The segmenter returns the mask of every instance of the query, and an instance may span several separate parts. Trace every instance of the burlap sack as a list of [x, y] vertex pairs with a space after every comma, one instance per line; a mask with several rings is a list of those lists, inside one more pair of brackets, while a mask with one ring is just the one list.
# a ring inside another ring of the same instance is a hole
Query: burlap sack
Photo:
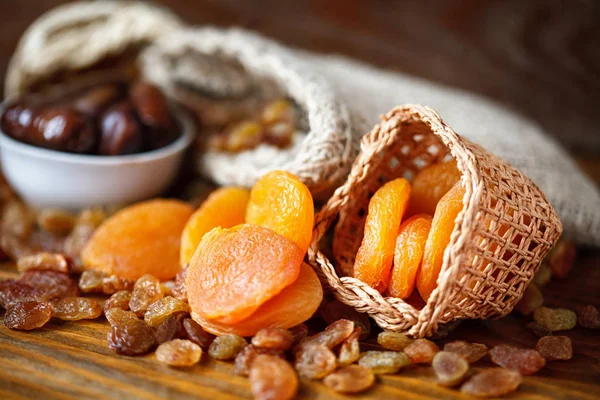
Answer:
[[[455, 133], [433, 110], [422, 106], [401, 106], [389, 111], [361, 142], [361, 150], [344, 185], [338, 188], [316, 217], [314, 234], [309, 253], [309, 260], [340, 301], [370, 315], [384, 330], [405, 331], [416, 337], [429, 336], [437, 330], [438, 325], [460, 319], [497, 317], [509, 313], [520, 298], [544, 257], [553, 246], [562, 232], [560, 220], [540, 189], [519, 171], [486, 150]], [[450, 154], [455, 159], [462, 174], [461, 182], [466, 191], [462, 210], [457, 217], [450, 242], [446, 249], [437, 287], [432, 293], [422, 310], [398, 298], [383, 297], [379, 292], [354, 277], [340, 275], [351, 273], [357, 251], [361, 243], [369, 200], [375, 191], [387, 181], [400, 177], [412, 179], [421, 168], [446, 160]], [[335, 262], [329, 261], [320, 248], [320, 240], [336, 220], [334, 248]]]
[[10, 98], [24, 93], [42, 81], [50, 79], [59, 73], [84, 69], [93, 65], [104, 59], [151, 42], [158, 37], [181, 27], [180, 20], [167, 10], [139, 2], [132, 2], [107, 0], [70, 3], [54, 8], [37, 19], [27, 30], [20, 39], [18, 46], [9, 64], [5, 81], [5, 97]]
[[203, 152], [197, 156], [199, 172], [222, 185], [252, 186], [266, 172], [276, 169], [282, 169], [294, 173], [307, 185], [316, 198], [326, 198], [343, 180], [356, 153], [353, 140], [366, 126], [360, 118], [360, 110], [354, 113], [352, 120], [345, 105], [339, 100], [327, 82], [314, 73], [296, 56], [276, 43], [245, 31], [206, 28], [182, 30], [163, 37], [141, 54], [141, 68], [146, 78], [158, 85], [171, 97], [185, 104], [189, 99], [178, 92], [182, 80], [192, 80], [197, 90], [220, 100], [242, 98], [255, 87], [267, 86], [271, 91], [272, 82], [285, 95], [293, 99], [305, 115], [308, 126], [307, 132], [297, 132], [292, 146], [286, 149], [279, 149], [269, 145], [260, 145], [253, 149], [234, 154], [213, 150]]

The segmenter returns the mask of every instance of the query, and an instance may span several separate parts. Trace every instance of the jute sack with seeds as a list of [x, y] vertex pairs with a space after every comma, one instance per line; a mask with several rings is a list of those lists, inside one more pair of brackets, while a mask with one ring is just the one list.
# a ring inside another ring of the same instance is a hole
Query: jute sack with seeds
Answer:
[[356, 153], [351, 129], [363, 129], [359, 116], [351, 116], [330, 87], [295, 55], [276, 43], [249, 32], [235, 29], [227, 30], [206, 28], [182, 30], [166, 35], [144, 51], [141, 58], [144, 75], [174, 99], [195, 113], [200, 121], [197, 151], [197, 163], [200, 173], [222, 185], [251, 186], [264, 174], [275, 169], [286, 170], [298, 176], [316, 197], [326, 198], [345, 178]]
[[[508, 314], [519, 299], [542, 261], [562, 232], [562, 225], [555, 211], [537, 186], [518, 171], [491, 153], [457, 134], [430, 107], [407, 105], [392, 109], [362, 140], [360, 153], [354, 162], [349, 177], [317, 215], [309, 257], [310, 262], [340, 301], [370, 315], [384, 330], [405, 331], [416, 337], [430, 336], [443, 324], [466, 318], [483, 319]], [[332, 261], [324, 253], [322, 239], [334, 222]], [[403, 293], [397, 298], [389, 293]], [[427, 228], [416, 228], [419, 223]]]

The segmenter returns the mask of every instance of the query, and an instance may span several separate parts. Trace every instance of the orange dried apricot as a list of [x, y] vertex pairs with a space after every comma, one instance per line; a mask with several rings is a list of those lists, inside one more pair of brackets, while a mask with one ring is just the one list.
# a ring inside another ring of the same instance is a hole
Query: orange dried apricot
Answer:
[[229, 229], [215, 228], [205, 235], [189, 265], [186, 280], [188, 299], [191, 309], [205, 319], [226, 324], [234, 324], [247, 318], [264, 303], [281, 292], [286, 287], [295, 281], [298, 277], [304, 254], [296, 244], [270, 229], [250, 224], [243, 224]]
[[216, 227], [229, 228], [245, 222], [245, 215], [250, 193], [248, 189], [233, 187], [223, 187], [212, 192], [188, 221], [184, 229], [181, 240], [180, 265], [188, 264], [194, 254], [199, 243], [207, 232]]
[[190, 205], [184, 202], [175, 200], [158, 199], [140, 203], [124, 208], [105, 221], [95, 232], [82, 253], [82, 259], [86, 268], [98, 270], [107, 274], [113, 274], [131, 280], [135, 280], [146, 274], [150, 274], [162, 280], [172, 279], [180, 269], [179, 260], [181, 234], [187, 221], [194, 211]]
[[354, 267], [354, 276], [381, 292], [385, 290], [388, 283], [394, 255], [394, 250], [402, 218], [406, 209], [411, 190], [409, 182], [405, 179], [398, 178], [387, 183], [377, 190], [369, 202], [368, 212], [365, 223], [364, 236], [356, 256]]
[[304, 262], [300, 268], [300, 273], [296, 281], [282, 290], [279, 294], [272, 298], [261, 306], [251, 315], [239, 323], [231, 324], [224, 324], [212, 321], [208, 321], [196, 313], [192, 313], [193, 319], [197, 322], [207, 331], [216, 335], [235, 334], [242, 336], [252, 336], [264, 328], [278, 327], [287, 329], [295, 326], [309, 319], [319, 307], [323, 297], [322, 287], [316, 273]]
[[246, 222], [268, 228], [296, 243], [305, 254], [310, 244], [314, 220], [314, 208], [312, 196], [308, 188], [293, 174], [283, 171], [272, 171], [261, 177], [252, 188], [246, 214]]
[[456, 159], [448, 162], [431, 165], [423, 169], [417, 174], [412, 183], [412, 190], [409, 208], [406, 214], [413, 215], [423, 213], [431, 215], [435, 212], [437, 204], [441, 199], [461, 178], [461, 174], [457, 167]]
[[431, 228], [432, 218], [428, 215], [420, 214], [412, 217], [402, 223], [396, 243], [394, 258], [394, 263], [392, 268], [388, 291], [390, 295], [398, 298], [405, 299], [411, 295], [414, 289], [415, 281], [422, 259], [426, 242]]
[[431, 293], [437, 286], [437, 279], [443, 263], [444, 252], [450, 241], [451, 234], [454, 228], [456, 218], [463, 207], [462, 201], [465, 194], [465, 190], [459, 181], [442, 197], [437, 206], [433, 219], [431, 229], [426, 243], [421, 267], [417, 275], [416, 285], [420, 295], [426, 302]]

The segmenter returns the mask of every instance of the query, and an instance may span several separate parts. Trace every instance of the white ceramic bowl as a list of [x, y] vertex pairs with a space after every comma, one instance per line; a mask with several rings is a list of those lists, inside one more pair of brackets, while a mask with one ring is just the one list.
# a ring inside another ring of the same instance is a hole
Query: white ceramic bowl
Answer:
[[[0, 130], [0, 165], [9, 184], [26, 202], [35, 207], [56, 207], [74, 210], [94, 206], [129, 203], [157, 196], [164, 192], [173, 181], [181, 166], [186, 148], [192, 143], [194, 136], [194, 126], [190, 118], [182, 112], [177, 111], [176, 114], [182, 126], [182, 135], [174, 142], [163, 148], [139, 154], [118, 156], [81, 155], [50, 150], [22, 143], [13, 139]], [[0, 108], [0, 116], [4, 109], [4, 103]]]

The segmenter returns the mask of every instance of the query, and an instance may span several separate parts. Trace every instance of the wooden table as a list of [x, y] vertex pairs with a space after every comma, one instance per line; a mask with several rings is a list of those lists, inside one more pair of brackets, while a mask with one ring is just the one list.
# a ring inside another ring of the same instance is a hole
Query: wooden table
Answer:
[[[600, 183], [600, 116], [599, 110], [600, 78], [600, 7], [596, 2], [549, 0], [449, 0], [390, 2], [385, 1], [329, 0], [283, 2], [275, 0], [252, 1], [206, 0], [201, 3], [187, 0], [159, 0], [190, 22], [203, 24], [240, 25], [264, 33], [288, 44], [317, 51], [342, 53], [379, 65], [470, 90], [495, 98], [538, 122], [570, 149], [584, 168]], [[174, 369], [158, 364], [152, 356], [132, 358], [118, 356], [106, 347], [107, 322], [100, 320], [86, 323], [54, 323], [38, 331], [27, 333], [8, 330], [0, 323], [0, 398], [32, 398], [55, 399], [80, 398], [194, 398], [227, 399], [250, 398], [247, 380], [233, 375], [231, 364], [205, 360], [191, 370]], [[600, 340], [597, 332], [578, 328], [565, 334], [573, 339], [575, 354], [571, 361], [550, 363], [540, 373], [526, 379], [519, 391], [510, 397], [537, 399], [553, 398], [586, 399], [600, 398]], [[600, 251], [583, 251], [568, 280], [551, 282], [543, 291], [548, 305], [571, 307], [580, 304], [600, 304]], [[428, 368], [415, 368], [394, 376], [379, 377], [375, 388], [357, 398], [400, 398], [421, 399], [462, 398], [458, 392], [437, 387]], [[476, 341], [491, 345], [502, 342], [528, 347], [534, 346], [536, 338], [525, 326], [527, 319], [510, 316], [498, 321], [472, 321], [461, 324], [448, 338]], [[19, 36], [38, 15], [64, 1], [21, 0], [17, 3], [0, 1], [3, 29], [0, 45], [0, 73], [4, 71]], [[345, 398], [314, 382], [303, 382], [299, 396], [308, 399]], [[0, 267], [0, 279], [15, 275], [13, 267], [6, 265]]]

